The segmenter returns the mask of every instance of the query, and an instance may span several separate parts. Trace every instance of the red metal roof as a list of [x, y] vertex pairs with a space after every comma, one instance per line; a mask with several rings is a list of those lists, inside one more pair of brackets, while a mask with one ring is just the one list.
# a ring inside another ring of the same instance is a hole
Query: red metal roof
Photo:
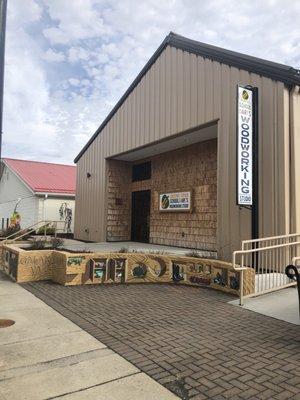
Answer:
[[75, 194], [76, 186], [76, 166], [67, 165], [33, 161], [7, 158], [3, 158], [4, 163], [11, 168], [34, 192], [52, 193], [71, 194]]

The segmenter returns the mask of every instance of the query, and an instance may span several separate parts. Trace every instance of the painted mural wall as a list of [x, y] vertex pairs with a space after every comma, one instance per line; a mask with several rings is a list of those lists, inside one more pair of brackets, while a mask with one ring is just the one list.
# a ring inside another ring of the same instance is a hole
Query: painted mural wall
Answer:
[[[154, 254], [130, 253], [80, 253], [72, 254], [67, 252], [55, 250], [33, 250], [27, 251], [9, 245], [2, 247], [2, 256], [1, 269], [18, 282], [24, 282], [49, 279], [63, 285], [106, 284], [142, 283], [164, 283], [183, 284], [217, 289], [237, 295], [241, 285], [239, 272], [235, 271], [230, 263], [226, 263], [216, 260], [190, 257]], [[250, 268], [245, 271], [243, 288], [245, 295], [254, 292], [254, 281], [255, 271]]]

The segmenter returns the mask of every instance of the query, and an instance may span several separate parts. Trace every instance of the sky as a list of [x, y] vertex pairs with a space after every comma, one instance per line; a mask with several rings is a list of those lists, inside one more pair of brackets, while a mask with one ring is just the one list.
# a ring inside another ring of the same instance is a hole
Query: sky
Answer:
[[8, 0], [5, 71], [3, 137], [3, 156], [17, 158], [71, 164], [83, 146], [101, 123], [159, 45], [170, 31], [204, 42], [300, 68], [300, 2], [296, 0], [201, 0], [56, 0]]

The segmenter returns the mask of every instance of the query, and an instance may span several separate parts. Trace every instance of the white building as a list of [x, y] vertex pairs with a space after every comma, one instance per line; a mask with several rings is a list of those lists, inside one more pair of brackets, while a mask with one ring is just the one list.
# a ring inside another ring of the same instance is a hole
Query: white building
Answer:
[[[62, 220], [60, 213], [61, 206], [70, 208], [72, 211], [72, 217], [71, 230], [73, 233], [74, 218], [76, 179], [76, 167], [74, 166], [49, 163], [3, 158], [1, 162], [0, 175], [0, 230], [6, 229], [15, 209], [21, 216], [21, 228], [26, 228], [42, 220], [53, 220], [57, 221]], [[64, 225], [60, 223], [60, 228]]]

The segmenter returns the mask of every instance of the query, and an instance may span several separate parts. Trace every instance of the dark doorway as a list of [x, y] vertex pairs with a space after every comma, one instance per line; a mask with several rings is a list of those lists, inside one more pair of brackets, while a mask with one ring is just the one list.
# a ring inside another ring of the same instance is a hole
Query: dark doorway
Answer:
[[150, 221], [151, 194], [151, 190], [146, 190], [144, 191], [138, 191], [132, 193], [132, 215], [131, 238], [132, 241], [140, 242], [149, 243]]

